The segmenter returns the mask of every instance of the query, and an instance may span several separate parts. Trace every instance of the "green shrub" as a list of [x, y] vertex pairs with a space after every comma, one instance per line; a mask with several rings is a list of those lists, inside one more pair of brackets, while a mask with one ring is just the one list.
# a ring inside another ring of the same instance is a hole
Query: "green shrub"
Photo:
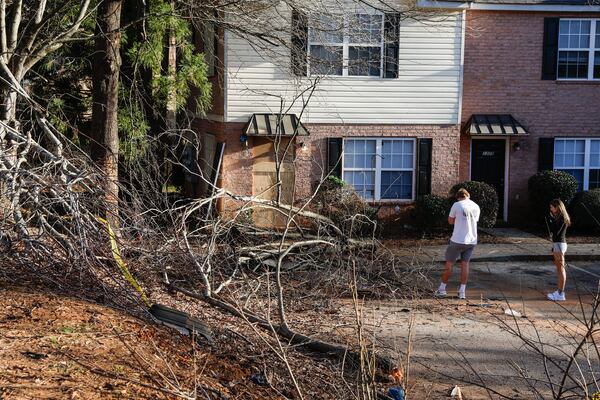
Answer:
[[562, 200], [565, 204], [569, 204], [578, 190], [578, 182], [573, 176], [565, 172], [553, 170], [551, 171], [543, 171], [536, 174], [529, 178], [528, 185], [530, 207], [532, 212], [531, 217], [537, 222], [542, 221], [543, 216], [547, 214], [550, 201], [557, 198]]
[[331, 175], [324, 180], [323, 186], [331, 188], [336, 187], [340, 188], [346, 185], [346, 184], [341, 178]]
[[462, 188], [466, 189], [470, 194], [470, 199], [479, 205], [481, 212], [479, 222], [479, 226], [489, 228], [494, 226], [497, 220], [498, 210], [499, 206], [498, 195], [493, 187], [483, 182], [471, 181], [456, 184], [451, 190], [451, 198], [454, 199], [457, 191]]
[[420, 196], [415, 203], [415, 209], [417, 222], [417, 226], [424, 231], [428, 232], [437, 231], [445, 229], [449, 229], [449, 225], [447, 221], [452, 202], [448, 199], [444, 197], [432, 194]]
[[573, 227], [577, 229], [600, 232], [600, 189], [595, 189], [593, 190], [580, 192], [576, 194], [571, 203], [570, 211]]
[[313, 204], [316, 212], [329, 218], [348, 236], [368, 236], [372, 235], [376, 227], [377, 215], [378, 209], [370, 206], [355, 190], [352, 186], [347, 184], [339, 178], [330, 176], [323, 183], [320, 187]]

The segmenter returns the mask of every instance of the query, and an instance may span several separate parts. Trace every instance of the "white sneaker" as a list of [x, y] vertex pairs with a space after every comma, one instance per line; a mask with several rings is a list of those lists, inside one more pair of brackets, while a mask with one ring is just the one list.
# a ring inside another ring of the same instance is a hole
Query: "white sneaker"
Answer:
[[442, 290], [438, 288], [435, 292], [434, 295], [437, 297], [443, 297], [447, 296], [447, 294], [446, 290]]
[[461, 299], [466, 299], [466, 295], [464, 291], [459, 291], [458, 294], [458, 298]]
[[552, 301], [565, 301], [566, 299], [564, 291], [563, 292], [562, 294], [557, 291], [554, 292], [547, 295], [547, 298]]

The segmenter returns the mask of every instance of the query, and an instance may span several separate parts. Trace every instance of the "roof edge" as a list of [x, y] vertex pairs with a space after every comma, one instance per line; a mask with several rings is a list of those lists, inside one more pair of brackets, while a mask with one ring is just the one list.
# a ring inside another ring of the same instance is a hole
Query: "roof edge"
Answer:
[[473, 1], [455, 1], [433, 0], [417, 0], [417, 5], [419, 8], [440, 9], [469, 10], [511, 11], [527, 11], [550, 12], [581, 12], [596, 13], [600, 12], [600, 5], [578, 5], [556, 4], [519, 4], [497, 3], [480, 3]]

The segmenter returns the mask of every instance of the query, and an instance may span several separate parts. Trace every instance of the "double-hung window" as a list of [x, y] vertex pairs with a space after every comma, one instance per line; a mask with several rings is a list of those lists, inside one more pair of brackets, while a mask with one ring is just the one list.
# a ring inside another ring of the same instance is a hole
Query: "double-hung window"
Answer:
[[345, 139], [343, 149], [343, 180], [352, 185], [361, 196], [368, 200], [414, 200], [415, 139], [393, 139], [383, 138], [379, 139], [361, 138], [359, 139]]
[[561, 19], [559, 25], [558, 60], [558, 69], [557, 75], [558, 79], [568, 79], [589, 80], [600, 79], [600, 20], [592, 19]]
[[600, 139], [577, 138], [575, 139], [556, 139], [554, 146], [554, 169], [564, 171], [574, 176], [579, 183], [579, 190], [588, 190], [600, 188]]
[[383, 69], [384, 35], [384, 15], [379, 13], [372, 14], [328, 15], [319, 15], [311, 19], [308, 38], [309, 66], [309, 74], [316, 75], [363, 76], [382, 77]]

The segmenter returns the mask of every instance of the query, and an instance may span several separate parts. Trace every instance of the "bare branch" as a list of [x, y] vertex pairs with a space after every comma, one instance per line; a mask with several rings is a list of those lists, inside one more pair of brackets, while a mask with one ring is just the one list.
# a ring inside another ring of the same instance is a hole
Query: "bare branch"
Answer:
[[11, 10], [12, 12], [10, 24], [8, 30], [8, 37], [7, 48], [9, 53], [14, 53], [18, 42], [18, 37], [22, 16], [23, 0], [18, 0], [12, 3]]
[[89, 15], [88, 11], [91, 0], [82, 0], [81, 3], [78, 14], [71, 26], [56, 36], [48, 40], [37, 49], [33, 49], [31, 54], [27, 57], [24, 57], [19, 70], [21, 76], [24, 74], [45, 56], [61, 47], [65, 42], [78, 32], [80, 27], [83, 22]]
[[7, 37], [6, 14], [6, 0], [0, 0], [0, 51], [1, 55], [5, 62], [9, 61], [8, 60], [8, 52]]

